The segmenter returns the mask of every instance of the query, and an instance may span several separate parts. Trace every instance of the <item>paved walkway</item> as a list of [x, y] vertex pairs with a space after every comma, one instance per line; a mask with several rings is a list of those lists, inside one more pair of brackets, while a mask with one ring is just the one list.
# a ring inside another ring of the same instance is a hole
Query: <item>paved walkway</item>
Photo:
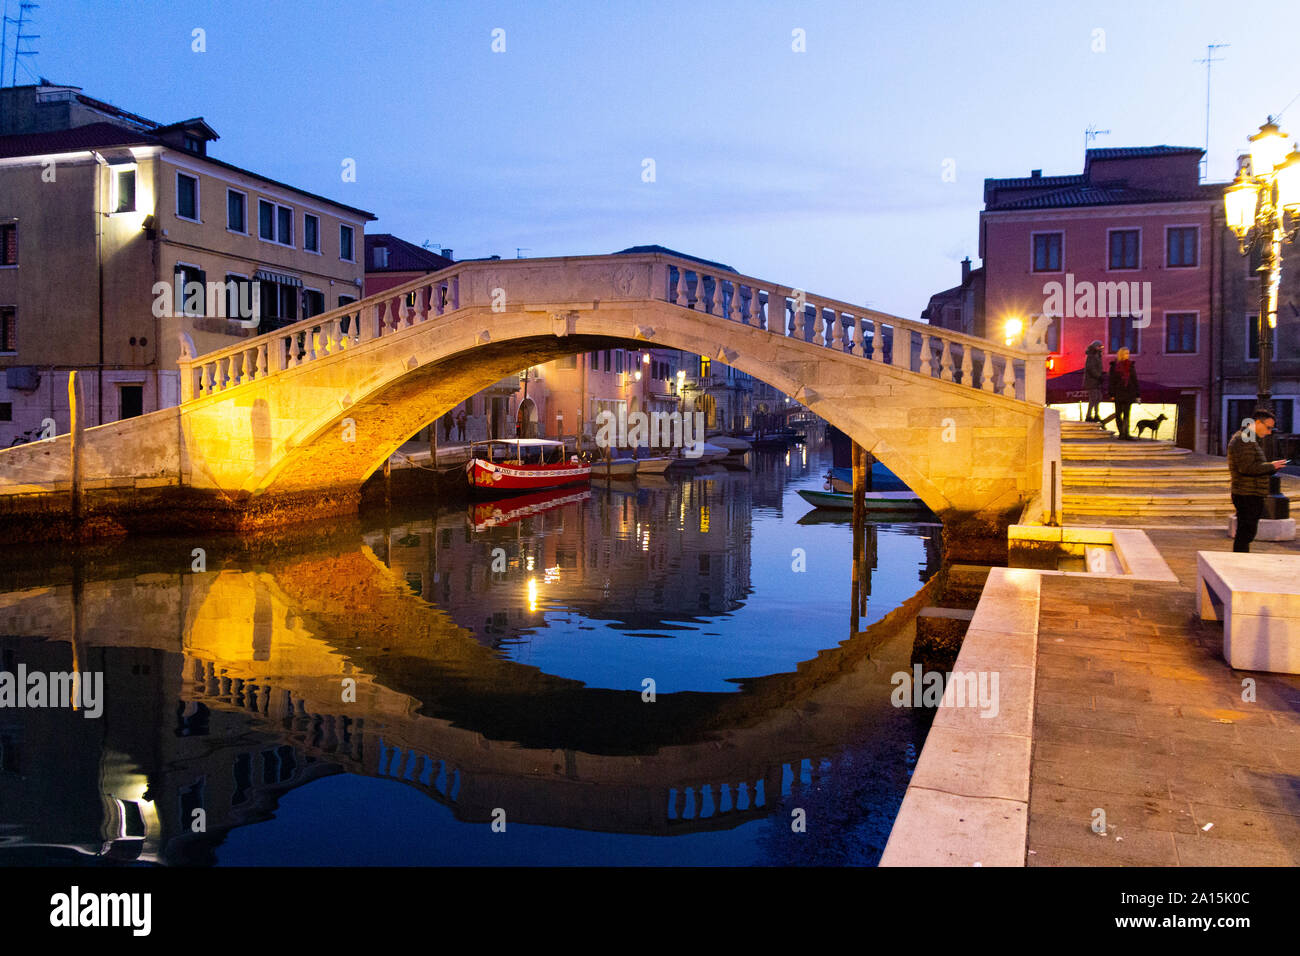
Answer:
[[[1222, 657], [1222, 624], [1199, 620], [1195, 594], [1196, 550], [1232, 550], [1224, 531], [1180, 528], [1147, 531], [1180, 583], [1176, 585], [1048, 575], [1042, 581], [1029, 813], [1028, 865], [1300, 865], [1300, 677], [1231, 670]], [[1300, 542], [1256, 542], [1252, 551], [1300, 554]], [[1243, 679], [1255, 680], [1255, 702], [1243, 701]], [[1105, 835], [1092, 829], [1098, 808], [1105, 813]]]

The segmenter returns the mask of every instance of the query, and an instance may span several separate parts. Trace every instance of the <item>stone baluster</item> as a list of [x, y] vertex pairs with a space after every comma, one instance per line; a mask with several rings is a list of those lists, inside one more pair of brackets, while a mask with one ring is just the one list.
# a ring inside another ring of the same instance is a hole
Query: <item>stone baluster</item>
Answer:
[[929, 333], [922, 333], [920, 355], [919, 374], [928, 377], [932, 377], [931, 350], [931, 337]]
[[872, 360], [880, 363], [884, 363], [884, 327], [883, 323], [880, 319], [872, 318], [873, 331], [872, 342]]
[[961, 384], [965, 385], [969, 387], [973, 387], [973, 350], [968, 343], [963, 343], [962, 348], [962, 358], [960, 371], [961, 375]]
[[783, 325], [786, 336], [795, 337], [802, 336], [805, 318], [805, 314], [798, 299], [788, 299], [782, 294], [781, 301], [786, 313]]
[[678, 280], [675, 292], [675, 304], [682, 307], [689, 307], [690, 301], [690, 291], [686, 276], [687, 270], [679, 266], [677, 269], [678, 273]]
[[749, 314], [753, 325], [760, 329], [767, 330], [767, 320], [764, 314], [761, 293], [757, 286], [751, 286], [751, 295], [749, 307]]
[[984, 391], [993, 392], [994, 388], [993, 380], [994, 372], [993, 354], [987, 348], [983, 350], [983, 359], [980, 388]]
[[216, 372], [215, 363], [205, 363], [201, 368], [200, 373], [204, 383], [203, 388], [204, 393], [209, 395], [216, 391], [216, 382], [215, 378]]
[[415, 324], [414, 319], [414, 293], [409, 293], [399, 298], [400, 310], [400, 316], [399, 327], [409, 327]]
[[953, 371], [952, 350], [956, 344], [951, 340], [941, 340], [941, 369], [940, 376], [941, 380], [948, 382], [953, 382]]
[[220, 390], [224, 390], [236, 384], [234, 376], [234, 361], [233, 356], [227, 355], [219, 360], [220, 380]]
[[845, 329], [842, 317], [838, 309], [832, 311], [832, 322], [830, 342], [831, 347], [838, 351], [846, 351], [846, 340]]
[[1015, 398], [1015, 373], [1013, 357], [1008, 353], [1004, 358], [1004, 369], [1002, 395], [1009, 397]]
[[451, 303], [451, 308], [454, 310], [459, 309], [460, 305], [459, 296], [459, 275], [453, 275], [449, 281], [449, 292]]
[[737, 323], [744, 324], [745, 320], [745, 311], [743, 305], [742, 290], [739, 282], [733, 281], [731, 284], [732, 288], [728, 318], [732, 321]]
[[825, 333], [825, 310], [819, 305], [814, 307], [812, 344], [823, 347], [826, 343]]
[[430, 301], [432, 293], [432, 286], [427, 284], [418, 291], [417, 299], [418, 313], [418, 322], [422, 323], [428, 319], [430, 308]]

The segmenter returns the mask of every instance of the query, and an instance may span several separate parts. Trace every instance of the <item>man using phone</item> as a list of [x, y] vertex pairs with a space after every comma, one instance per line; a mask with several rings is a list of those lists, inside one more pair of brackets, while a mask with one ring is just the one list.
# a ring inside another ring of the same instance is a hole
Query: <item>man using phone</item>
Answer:
[[1249, 546], [1256, 536], [1266, 497], [1269, 492], [1269, 478], [1287, 464], [1287, 460], [1266, 461], [1259, 439], [1271, 434], [1275, 427], [1275, 416], [1270, 410], [1257, 408], [1230, 441], [1226, 452], [1231, 481], [1231, 495], [1237, 517], [1237, 522], [1233, 552], [1249, 552]]

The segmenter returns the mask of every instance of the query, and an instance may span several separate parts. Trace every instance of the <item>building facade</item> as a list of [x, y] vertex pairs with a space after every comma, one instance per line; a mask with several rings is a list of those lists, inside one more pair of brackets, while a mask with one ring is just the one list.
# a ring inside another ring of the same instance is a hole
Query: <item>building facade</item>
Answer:
[[362, 294], [364, 226], [372, 214], [261, 176], [207, 155], [216, 134], [200, 117], [164, 126], [85, 96], [76, 87], [44, 85], [0, 89], [0, 371], [0, 445], [69, 427], [67, 372], [80, 372], [84, 424], [98, 425], [178, 403], [181, 347], [201, 354], [358, 299]]
[[1211, 447], [1211, 424], [1222, 414], [1213, 387], [1219, 367], [1215, 349], [1222, 307], [1216, 298], [1221, 270], [1222, 184], [1199, 183], [1199, 148], [1153, 147], [1088, 149], [1082, 175], [1043, 177], [1037, 169], [1027, 178], [985, 180], [985, 207], [980, 218], [980, 252], [983, 258], [984, 304], [973, 323], [977, 335], [1001, 339], [1009, 319], [1028, 327], [1046, 317], [1051, 376], [1082, 368], [1088, 343], [1100, 339], [1108, 363], [1122, 346], [1130, 349], [1141, 382], [1158, 383], [1176, 392], [1177, 424], [1160, 436], [1203, 452]]

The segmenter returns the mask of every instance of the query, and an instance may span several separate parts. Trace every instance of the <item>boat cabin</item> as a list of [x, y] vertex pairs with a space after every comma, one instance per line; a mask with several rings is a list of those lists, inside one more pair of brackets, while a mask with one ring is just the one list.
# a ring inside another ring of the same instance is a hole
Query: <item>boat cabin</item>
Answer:
[[564, 442], [539, 439], [492, 439], [473, 443], [470, 452], [471, 458], [500, 464], [523, 465], [560, 464], [566, 461]]

